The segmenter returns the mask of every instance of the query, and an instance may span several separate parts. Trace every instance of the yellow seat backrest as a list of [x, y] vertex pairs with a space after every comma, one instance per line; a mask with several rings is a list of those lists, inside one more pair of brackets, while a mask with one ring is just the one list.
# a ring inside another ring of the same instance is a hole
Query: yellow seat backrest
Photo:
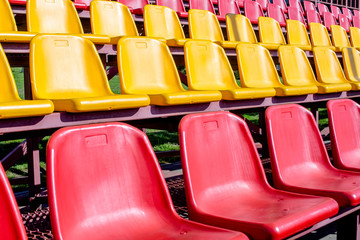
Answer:
[[258, 88], [273, 87], [277, 87], [281, 86], [280, 80], [275, 66], [270, 54], [268, 50], [263, 47], [259, 45], [253, 44], [238, 44], [236, 49], [239, 72], [241, 84], [242, 87], [253, 87]]
[[192, 39], [196, 39], [216, 41], [224, 41], [224, 37], [219, 23], [217, 18], [216, 15], [206, 10], [193, 9], [189, 9], [189, 32], [190, 36]]
[[79, 34], [83, 34], [83, 29], [79, 17], [75, 8], [73, 4], [70, 0], [27, 0], [26, 12], [27, 21], [27, 25], [28, 31], [32, 32], [45, 33], [62, 33]]
[[9, 3], [8, 0], [0, 0], [0, 14], [1, 18], [0, 25], [0, 32], [13, 31], [17, 31], [17, 27], [13, 13]]
[[129, 94], [155, 94], [170, 93], [184, 91], [177, 70], [176, 66], [169, 49], [165, 44], [155, 39], [147, 38], [126, 37], [120, 39], [117, 46], [119, 75], [121, 88], [122, 92]]
[[343, 48], [342, 50], [343, 64], [346, 77], [348, 80], [357, 82], [360, 81], [360, 54], [356, 49], [352, 48]]
[[286, 21], [287, 25], [287, 38], [288, 44], [292, 45], [296, 45], [311, 46], [311, 43], [305, 25], [299, 21], [295, 20], [291, 20], [289, 19]]
[[313, 46], [332, 46], [332, 44], [330, 40], [329, 34], [325, 26], [319, 23], [315, 23], [313, 22], [309, 24], [310, 34], [312, 45]]
[[278, 22], [274, 19], [269, 17], [259, 17], [259, 34], [260, 42], [264, 43], [281, 44], [286, 44], [286, 42], [280, 26]]
[[346, 47], [350, 47], [350, 45], [349, 38], [348, 38], [346, 30], [342, 27], [338, 25], [331, 25], [331, 30], [332, 42], [334, 46], [339, 48]]
[[238, 14], [227, 14], [226, 17], [226, 22], [227, 36], [229, 41], [236, 41], [252, 43], [256, 43], [258, 42], [253, 28], [251, 23], [249, 19], [246, 17], [242, 15]]
[[223, 48], [216, 44], [210, 41], [190, 40], [185, 43], [184, 52], [185, 50], [185, 63], [189, 89], [194, 90], [223, 90], [240, 88], [238, 86], [229, 61]]
[[360, 48], [360, 28], [354, 27], [350, 27], [350, 38], [352, 47], [359, 48]]
[[144, 9], [144, 22], [145, 32], [146, 36], [151, 37], [161, 37], [167, 39], [184, 39], [185, 35], [176, 12], [168, 7], [155, 5], [146, 5]]
[[92, 1], [90, 6], [91, 22], [91, 28], [93, 34], [103, 34], [111, 36], [138, 36], [138, 32], [134, 21], [128, 7], [118, 2], [110, 1], [99, 1]]

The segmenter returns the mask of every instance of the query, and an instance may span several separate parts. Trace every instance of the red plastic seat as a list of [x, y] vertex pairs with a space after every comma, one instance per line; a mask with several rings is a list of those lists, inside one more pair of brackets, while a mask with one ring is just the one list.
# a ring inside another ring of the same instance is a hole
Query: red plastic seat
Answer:
[[244, 232], [253, 239], [282, 239], [291, 235], [335, 214], [339, 207], [334, 199], [302, 195], [276, 190], [269, 185], [266, 179], [265, 172], [248, 128], [244, 120], [237, 116], [227, 112], [214, 112], [212, 113], [194, 114], [184, 117], [180, 123], [179, 132], [182, 162], [188, 208], [190, 219], [216, 226]]
[[141, 15], [143, 14], [143, 10], [145, 6], [145, 5], [149, 4], [149, 1], [147, 0], [117, 0], [117, 2], [119, 2], [127, 6], [131, 12], [131, 13]]
[[316, 9], [314, 3], [309, 1], [303, 1], [304, 7], [304, 9], [305, 11], [310, 10], [316, 11]]
[[351, 172], [337, 169], [331, 165], [327, 151], [316, 122], [311, 112], [302, 106], [293, 104], [269, 107], [266, 112], [266, 124], [272, 171], [275, 187], [286, 191], [330, 197], [335, 199], [341, 207], [350, 206], [357, 206], [360, 202], [360, 173]]
[[300, 1], [298, 0], [289, 0], [289, 7], [294, 7], [298, 9], [304, 16], [305, 14], [305, 12], [302, 6]]
[[323, 14], [326, 12], [330, 12], [328, 8], [325, 4], [318, 3], [317, 6], [319, 14], [323, 17]]
[[9, 3], [12, 5], [21, 5], [26, 6], [26, 0], [9, 0]]
[[339, 14], [339, 25], [345, 29], [347, 33], [348, 32], [349, 33], [351, 25], [349, 18], [344, 14]]
[[282, 10], [278, 5], [273, 4], [269, 4], [268, 7], [267, 14], [268, 12], [268, 17], [272, 18], [279, 22], [280, 26], [285, 27], [286, 25], [286, 20], [285, 15]]
[[352, 23], [353, 21], [353, 26], [359, 28], [360, 28], [360, 15], [355, 15], [353, 16], [353, 20]]
[[343, 14], [347, 16], [350, 21], [351, 23], [352, 21], [353, 16], [351, 10], [347, 8], [343, 7], [342, 10]]
[[260, 4], [254, 1], [250, 0], [245, 0], [244, 3], [244, 8], [245, 16], [249, 19], [252, 24], [258, 24], [258, 19], [260, 16], [264, 16], [264, 14], [260, 5]]
[[343, 14], [342, 13], [339, 7], [332, 5], [330, 7], [331, 12], [338, 21], [339, 15], [339, 14]]
[[225, 17], [227, 13], [236, 14], [240, 14], [240, 10], [236, 0], [218, 0], [218, 6], [219, 16], [217, 16], [218, 19], [224, 21], [225, 21]]
[[81, 10], [89, 10], [90, 8], [90, 4], [92, 0], [73, 0], [74, 5], [76, 9]]
[[358, 10], [353, 10], [354, 16], [360, 16], [360, 11]]
[[15, 197], [10, 184], [1, 163], [0, 164], [0, 223], [0, 233], [1, 239], [12, 240], [24, 240], [28, 239], [26, 232]]
[[213, 2], [212, 4], [211, 0], [189, 0], [189, 8], [191, 9], [195, 9], [206, 10], [211, 12], [215, 14], [216, 14], [214, 9]]
[[186, 12], [184, 5], [182, 0], [156, 0], [156, 5], [159, 5], [168, 7], [174, 10], [180, 18], [188, 18], [188, 12]]
[[288, 10], [288, 15], [290, 20], [295, 20], [299, 21], [305, 25], [307, 28], [307, 25], [305, 21], [304, 17], [301, 13], [297, 8], [289, 7]]
[[318, 23], [322, 23], [321, 20], [319, 13], [315, 11], [309, 10], [307, 10], [306, 13], [307, 20], [308, 24], [312, 22]]
[[256, 0], [256, 3], [257, 1], [260, 5], [263, 11], [267, 11], [268, 4], [270, 4], [269, 0]]
[[284, 11], [282, 12], [286, 13], [288, 12], [287, 8], [288, 8], [286, 4], [285, 0], [273, 0], [273, 4], [280, 6], [280, 8]]
[[244, 6], [244, 0], [237, 0], [237, 3], [240, 8], [243, 8]]
[[352, 100], [348, 99], [342, 99], [340, 100], [332, 100], [327, 103], [327, 107], [329, 120], [329, 126], [330, 130], [332, 151], [333, 155], [334, 165], [338, 168], [351, 171], [360, 171], [360, 123], [360, 105]]
[[326, 12], [323, 14], [323, 18], [324, 24], [328, 31], [330, 31], [330, 26], [333, 25], [338, 25], [335, 17], [331, 12]]
[[149, 141], [144, 133], [135, 128], [123, 123], [100, 124], [65, 128], [58, 131], [50, 138], [47, 148], [47, 177], [51, 223], [55, 239], [104, 239], [138, 240], [147, 239], [244, 239], [248, 239], [244, 234], [210, 227], [185, 220], [177, 215], [160, 168]]

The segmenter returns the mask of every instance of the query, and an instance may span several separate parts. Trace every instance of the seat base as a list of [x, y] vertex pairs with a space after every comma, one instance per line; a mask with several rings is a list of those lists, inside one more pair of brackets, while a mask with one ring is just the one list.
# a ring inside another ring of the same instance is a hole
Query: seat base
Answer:
[[54, 110], [54, 106], [52, 102], [48, 100], [17, 100], [19, 101], [5, 102], [1, 102], [0, 105], [0, 119], [12, 118], [25, 117], [41, 116], [52, 113]]
[[318, 91], [318, 87], [315, 85], [309, 85], [305, 86], [286, 86], [274, 88], [276, 89], [276, 96], [288, 96], [303, 95], [317, 93]]
[[253, 99], [260, 98], [271, 97], [275, 96], [275, 89], [273, 88], [238, 88], [240, 89], [220, 90], [222, 94], [222, 99], [225, 100], [236, 100]]
[[222, 97], [221, 93], [218, 91], [186, 91], [182, 92], [170, 93], [159, 94], [149, 95], [151, 104], [163, 106], [177, 105], [188, 104], [204, 103], [205, 102], [220, 101]]

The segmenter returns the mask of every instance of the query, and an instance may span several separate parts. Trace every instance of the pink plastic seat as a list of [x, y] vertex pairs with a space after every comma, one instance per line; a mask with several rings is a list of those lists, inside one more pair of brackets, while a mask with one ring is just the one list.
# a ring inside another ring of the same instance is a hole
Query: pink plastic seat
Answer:
[[351, 10], [347, 8], [343, 7], [342, 10], [343, 14], [347, 16], [350, 21], [351, 23], [352, 21], [353, 16]]
[[327, 107], [329, 120], [329, 124], [331, 139], [331, 147], [333, 155], [334, 165], [338, 168], [351, 171], [356, 171], [360, 172], [360, 123], [360, 105], [352, 100], [348, 99], [343, 99], [339, 100], [332, 100], [327, 103]]
[[189, 0], [189, 8], [192, 9], [197, 9], [210, 11], [212, 13], [216, 14], [214, 9], [213, 2], [212, 4], [211, 0]]
[[219, 16], [217, 16], [218, 19], [222, 21], [225, 21], [226, 14], [230, 13], [233, 14], [240, 14], [240, 10], [236, 0], [218, 0], [218, 6]]
[[296, 194], [277, 190], [271, 187], [266, 180], [265, 172], [248, 128], [244, 120], [237, 116], [227, 112], [214, 112], [212, 113], [194, 114], [184, 117], [180, 123], [179, 132], [182, 162], [188, 208], [190, 219], [216, 226], [244, 232], [253, 239], [283, 239], [337, 213], [338, 205], [334, 199]]
[[348, 32], [349, 33], [351, 25], [349, 18], [344, 14], [339, 14], [339, 25], [345, 29], [347, 33]]
[[351, 172], [337, 169], [331, 165], [329, 157], [316, 122], [311, 112], [302, 106], [293, 104], [268, 107], [266, 114], [266, 123], [271, 162], [272, 171], [275, 187], [282, 190], [295, 192], [299, 193], [331, 197], [335, 199], [341, 207], [350, 206], [357, 206], [360, 202], [360, 173]]
[[330, 30], [331, 25], [338, 25], [335, 17], [331, 12], [326, 12], [323, 14], [323, 18], [324, 24], [328, 31], [330, 31]]
[[244, 0], [237, 0], [237, 3], [240, 8], [243, 8], [244, 6]]
[[286, 25], [286, 20], [285, 15], [282, 10], [278, 5], [273, 4], [269, 4], [268, 7], [267, 14], [268, 12], [268, 17], [272, 18], [279, 22], [279, 23], [281, 27], [285, 27]]
[[26, 6], [26, 0], [9, 0], [9, 3], [12, 5], [21, 5]]
[[263, 11], [267, 11], [268, 5], [269, 4], [270, 4], [269, 0], [256, 0], [256, 3], [257, 1], [260, 5]]
[[304, 16], [305, 14], [305, 12], [300, 1], [298, 0], [289, 0], [289, 7], [294, 7], [298, 9]]
[[76, 9], [81, 10], [89, 10], [90, 8], [90, 4], [92, 0], [73, 0], [74, 5]]
[[328, 8], [325, 4], [318, 3], [317, 5], [318, 11], [321, 16], [322, 17], [324, 16], [322, 15], [326, 12], [330, 12]]
[[305, 11], [309, 10], [316, 11], [316, 9], [314, 3], [309, 1], [305, 1], [303, 2], [304, 6], [304, 9]]
[[288, 15], [290, 20], [295, 20], [299, 21], [305, 25], [307, 28], [307, 25], [305, 21], [304, 17], [301, 13], [297, 8], [289, 7], [288, 10]]
[[260, 4], [254, 1], [250, 0], [245, 0], [244, 3], [244, 8], [245, 16], [249, 19], [252, 24], [258, 24], [258, 19], [260, 16], [264, 16], [264, 14], [260, 5]]
[[306, 13], [307, 20], [308, 24], [312, 22], [318, 23], [322, 23], [321, 20], [319, 13], [315, 11], [309, 10], [307, 10]]
[[135, 128], [123, 123], [109, 123], [66, 128], [62, 129], [53, 134], [49, 141], [47, 148], [47, 177], [50, 212], [53, 233], [55, 239], [74, 239], [78, 240], [107, 239], [135, 240], [152, 239], [200, 239], [204, 240], [211, 239], [248, 239], [244, 234], [210, 227], [192, 222], [179, 217], [176, 213], [158, 162], [149, 141], [144, 133]]
[[359, 28], [360, 28], [360, 15], [354, 15], [353, 18], [353, 26]]
[[1, 239], [12, 240], [24, 240], [28, 239], [26, 232], [15, 197], [10, 184], [1, 163], [0, 164], [0, 223], [0, 233]]
[[184, 5], [182, 0], [156, 0], [156, 5], [159, 5], [168, 7], [174, 10], [180, 18], [188, 18], [188, 12], [186, 12]]
[[117, 0], [117, 2], [119, 2], [127, 6], [131, 12], [131, 13], [141, 15], [143, 14], [143, 10], [145, 6], [145, 5], [149, 4], [149, 1], [147, 0]]
[[288, 12], [287, 8], [288, 8], [286, 3], [285, 0], [273, 0], [273, 4], [280, 6], [280, 8], [284, 11], [282, 12], [286, 13]]
[[343, 14], [342, 13], [339, 7], [332, 5], [330, 7], [331, 12], [338, 21], [339, 17], [339, 14]]

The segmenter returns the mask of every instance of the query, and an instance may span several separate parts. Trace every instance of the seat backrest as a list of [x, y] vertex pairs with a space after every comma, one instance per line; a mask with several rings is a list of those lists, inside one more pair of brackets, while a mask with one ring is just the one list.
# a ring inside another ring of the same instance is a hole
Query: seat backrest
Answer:
[[112, 95], [109, 85], [106, 73], [99, 56], [93, 43], [80, 37], [61, 35], [38, 35], [30, 42], [30, 71], [33, 99], [63, 99], [87, 97]]
[[[76, 8], [79, 8], [80, 5], [80, 9], [86, 9], [88, 10], [91, 4], [91, 2], [94, 0], [73, 0], [74, 4]], [[78, 4], [78, 6], [75, 5]]]
[[280, 187], [284, 184], [289, 184], [298, 181], [299, 176], [306, 174], [312, 174], [312, 172], [321, 172], [330, 166], [330, 161], [320, 133], [314, 118], [311, 112], [302, 106], [293, 104], [285, 105], [272, 106], [267, 109], [265, 114], [267, 134], [271, 161], [272, 172], [275, 186]]
[[353, 9], [354, 16], [360, 16], [360, 11], [359, 10], [355, 10]]
[[353, 15], [350, 9], [343, 7], [342, 10], [343, 14], [347, 16], [351, 23], [353, 16]]
[[[357, 27], [350, 27], [350, 39], [352, 47], [359, 48], [360, 48], [360, 29]], [[354, 21], [353, 21], [354, 23], [356, 22]], [[355, 17], [354, 18], [355, 20]], [[360, 21], [360, 18], [359, 19]]]
[[238, 66], [241, 84], [242, 87], [253, 87], [257, 88], [276, 87], [281, 86], [280, 80], [275, 66], [270, 54], [268, 50], [263, 47], [259, 45], [251, 44], [238, 44], [236, 49], [237, 53]]
[[351, 24], [349, 18], [344, 14], [339, 14], [339, 25], [344, 28], [346, 32], [350, 32], [349, 31]]
[[344, 69], [345, 75], [348, 80], [356, 82], [360, 81], [360, 55], [358, 51], [354, 48], [343, 48], [342, 51], [342, 56]]
[[304, 9], [305, 11], [310, 10], [316, 11], [316, 9], [314, 3], [310, 1], [303, 1], [304, 7]]
[[286, 24], [286, 20], [285, 15], [281, 8], [277, 5], [273, 4], [268, 4], [268, 7], [267, 11], [268, 17], [275, 19], [281, 26], [285, 26]]
[[360, 28], [360, 15], [354, 15], [353, 18], [353, 26], [357, 28]]
[[264, 16], [263, 10], [262, 9], [259, 3], [256, 2], [251, 0], [245, 0], [244, 3], [244, 9], [245, 15], [248, 19], [249, 17], [250, 22], [253, 23], [257, 24], [258, 23], [258, 19], [260, 16]]
[[299, 21], [295, 20], [287, 20], [287, 38], [288, 44], [293, 45], [298, 45], [311, 46], [311, 43], [305, 25]]
[[244, 6], [244, 0], [237, 0], [237, 3], [240, 8], [243, 8]]
[[331, 33], [333, 45], [340, 48], [343, 47], [350, 47], [350, 43], [346, 30], [342, 27], [338, 25], [331, 25]]
[[319, 23], [317, 23], [311, 22], [313, 23], [309, 23], [310, 35], [312, 46], [332, 46], [328, 32], [325, 26]]
[[286, 44], [286, 42], [280, 26], [278, 22], [274, 19], [269, 17], [259, 17], [259, 34], [260, 42], [264, 43], [285, 44]]
[[155, 155], [145, 134], [139, 130], [124, 123], [106, 123], [65, 128], [54, 133], [50, 139], [47, 148], [47, 173], [50, 213], [53, 231], [55, 239], [77, 239], [86, 232], [100, 232], [97, 236], [101, 237], [101, 233], [111, 229], [116, 229], [117, 236], [122, 235], [124, 239], [140, 239], [136, 232], [140, 230], [133, 226], [140, 226], [145, 229], [152, 229], [161, 218], [167, 219], [174, 211], [171, 203], [171, 199]]
[[331, 12], [337, 20], [339, 18], [339, 14], [343, 14], [342, 13], [339, 7], [332, 5], [330, 7]]
[[282, 12], [287, 13], [287, 9], [288, 7], [285, 1], [286, 0], [273, 0], [273, 4], [280, 6], [280, 8], [284, 11]]
[[330, 12], [328, 8], [325, 4], [318, 3], [317, 5], [318, 11], [321, 16], [324, 16], [322, 15], [326, 12]]
[[206, 10], [190, 9], [189, 12], [189, 32], [190, 36], [192, 39], [196, 39], [216, 41], [223, 41], [224, 37], [219, 23], [217, 18], [216, 15]]
[[258, 41], [255, 34], [254, 30], [249, 19], [246, 17], [242, 15], [238, 14], [227, 14], [226, 17], [226, 21], [227, 37], [229, 41], [236, 41], [252, 43], [257, 43]]
[[227, 13], [228, 14], [240, 14], [240, 10], [236, 0], [218, 0], [218, 9], [219, 15], [225, 17]]
[[116, 0], [119, 2], [125, 5], [130, 9], [142, 9], [148, 4], [150, 4], [148, 0]]
[[299, 11], [300, 9], [300, 12], [304, 13], [304, 10], [300, 1], [298, 0], [289, 0], [289, 5], [290, 7], [294, 7], [298, 9]]
[[121, 38], [118, 43], [117, 48], [117, 56], [121, 91], [130, 94], [151, 94], [172, 93], [181, 91], [185, 91], [182, 87], [176, 66], [169, 49], [165, 44], [157, 40], [148, 38], [139, 38], [131, 37], [129, 38]]
[[146, 36], [153, 37], [161, 37], [167, 39], [184, 39], [185, 37], [180, 21], [175, 11], [169, 8], [164, 6], [154, 5], [146, 5], [144, 9], [144, 22], [145, 32]]
[[313, 47], [314, 60], [316, 69], [317, 79], [319, 82], [326, 83], [344, 83], [348, 82], [344, 74], [343, 70], [339, 61], [336, 55], [336, 53], [328, 48], [320, 47], [315, 47], [314, 49]]
[[259, 3], [263, 11], [267, 11], [267, 8], [270, 3], [269, 0], [256, 0], [257, 3]]
[[179, 127], [179, 133], [182, 165], [184, 170], [184, 174], [185, 186], [189, 195], [188, 207], [191, 209], [196, 207], [195, 204], [202, 206], [206, 206], [209, 199], [217, 198], [225, 198], [239, 194], [244, 194], [248, 191], [255, 191], [265, 185], [268, 187], [263, 168], [254, 143], [249, 130], [244, 120], [233, 114], [228, 112], [210, 112], [212, 113], [193, 114], [185, 116], [181, 121]]
[[292, 46], [281, 46], [278, 50], [282, 77], [284, 84], [294, 86], [308, 85], [317, 84], [317, 82], [313, 70], [309, 61], [304, 51], [296, 47]]
[[1, 18], [0, 25], [0, 32], [13, 31], [17, 31], [17, 26], [15, 20], [14, 15], [12, 11], [11, 7], [8, 0], [0, 0], [0, 14]]
[[172, 9], [176, 12], [185, 12], [185, 9], [184, 4], [182, 0], [156, 0], [156, 5], [166, 6], [167, 7]]
[[189, 8], [192, 9], [197, 9], [210, 11], [211, 13], [215, 14], [214, 6], [213, 5], [211, 1], [212, 0], [189, 0]]
[[306, 13], [307, 20], [308, 24], [313, 23], [321, 23], [321, 19], [319, 13], [316, 11], [311, 10], [307, 10]]
[[126, 6], [118, 2], [110, 1], [92, 1], [90, 7], [91, 22], [92, 34], [102, 34], [112, 36], [137, 36], [138, 32], [135, 23], [129, 10]]
[[296, 8], [289, 7], [288, 10], [288, 15], [290, 20], [295, 20], [299, 21], [303, 24], [306, 25], [306, 24], [303, 14]]
[[50, 1], [46, 0], [28, 0], [26, 8], [27, 26], [28, 31], [32, 32], [47, 33], [60, 33], [79, 34], [83, 34], [83, 29], [79, 17], [75, 8], [73, 4], [70, 0], [54, 0]]
[[337, 22], [334, 15], [330, 12], [325, 12], [323, 15], [324, 24], [328, 31], [330, 31], [331, 27], [331, 25], [337, 25]]
[[236, 82], [236, 80], [230, 63], [223, 48], [216, 44], [210, 41], [190, 40], [185, 43], [184, 53], [188, 87], [192, 90], [220, 90], [235, 89], [239, 87]]

